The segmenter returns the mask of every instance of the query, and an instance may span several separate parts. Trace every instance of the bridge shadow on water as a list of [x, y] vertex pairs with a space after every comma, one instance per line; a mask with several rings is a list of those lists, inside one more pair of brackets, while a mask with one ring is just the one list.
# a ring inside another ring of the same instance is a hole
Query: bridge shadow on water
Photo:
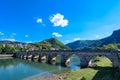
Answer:
[[[92, 68], [99, 71], [95, 74], [95, 75], [92, 80], [120, 80], [120, 72], [118, 72], [117, 68], [109, 67], [103, 67], [100, 66]], [[92, 73], [91, 72], [91, 74], [92, 74]]]

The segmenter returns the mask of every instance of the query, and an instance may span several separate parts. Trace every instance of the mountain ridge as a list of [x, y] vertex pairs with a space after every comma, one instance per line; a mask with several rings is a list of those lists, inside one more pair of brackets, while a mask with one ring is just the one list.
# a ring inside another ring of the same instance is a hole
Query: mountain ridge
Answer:
[[[79, 40], [71, 43], [66, 44], [67, 46], [70, 47], [71, 49], [84, 49], [84, 48], [90, 48], [90, 47], [96, 49], [97, 47], [102, 47], [103, 45], [108, 45], [108, 44], [116, 44], [116, 43], [120, 43], [120, 36], [119, 36], [120, 35], [120, 29], [118, 30], [113, 31], [113, 33], [109, 36], [105, 38], [103, 38], [98, 40]], [[87, 41], [84, 43], [84, 41]], [[74, 45], [76, 45], [75, 47]], [[84, 45], [84, 46], [81, 46]], [[74, 47], [73, 47], [74, 46]]]

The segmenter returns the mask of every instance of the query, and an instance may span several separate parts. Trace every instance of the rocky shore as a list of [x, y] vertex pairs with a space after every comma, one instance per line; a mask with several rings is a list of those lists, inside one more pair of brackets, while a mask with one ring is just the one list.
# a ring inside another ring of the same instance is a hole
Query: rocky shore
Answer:
[[45, 77], [38, 77], [33, 80], [64, 80], [66, 76], [67, 76], [69, 72], [64, 72], [66, 73], [63, 73], [51, 76], [47, 77], [49, 76]]

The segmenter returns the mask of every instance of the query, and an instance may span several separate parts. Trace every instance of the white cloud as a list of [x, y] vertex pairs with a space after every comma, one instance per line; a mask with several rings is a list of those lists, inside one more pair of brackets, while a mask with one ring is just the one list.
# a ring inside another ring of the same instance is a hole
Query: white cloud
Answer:
[[13, 38], [5, 38], [3, 39], [1, 40], [13, 41], [17, 41]]
[[76, 41], [81, 39], [80, 38], [75, 38], [72, 40]]
[[53, 32], [52, 35], [56, 37], [62, 37], [62, 35], [56, 32]]
[[106, 35], [110, 34], [108, 33], [107, 31]]
[[38, 23], [43, 23], [42, 19], [40, 18], [39, 18], [35, 21]]
[[97, 35], [94, 37], [99, 38], [100, 38], [100, 35]]
[[17, 35], [15, 34], [17, 33], [12, 33], [13, 36]]
[[0, 35], [3, 36], [5, 34], [1, 32], [0, 31]]
[[66, 19], [64, 19], [64, 15], [62, 15], [59, 13], [56, 14], [52, 16], [50, 16], [49, 20], [51, 20], [49, 21], [55, 25], [53, 26], [59, 26], [64, 27], [68, 25], [68, 20]]
[[25, 37], [30, 37], [27, 35], [25, 35]]
[[27, 43], [32, 43], [32, 41], [28, 41]]

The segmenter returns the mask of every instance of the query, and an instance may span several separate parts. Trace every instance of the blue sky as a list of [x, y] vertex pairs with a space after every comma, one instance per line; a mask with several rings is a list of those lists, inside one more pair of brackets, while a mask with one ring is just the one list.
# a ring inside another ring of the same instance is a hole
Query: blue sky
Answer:
[[71, 41], [80, 40], [89, 40], [100, 39], [108, 36], [111, 35], [114, 30], [120, 29], [120, 1], [118, 0], [0, 0], [0, 40], [7, 40], [29, 42], [34, 42], [41, 41], [48, 38], [54, 37], [60, 40], [64, 43], [73, 42]]

